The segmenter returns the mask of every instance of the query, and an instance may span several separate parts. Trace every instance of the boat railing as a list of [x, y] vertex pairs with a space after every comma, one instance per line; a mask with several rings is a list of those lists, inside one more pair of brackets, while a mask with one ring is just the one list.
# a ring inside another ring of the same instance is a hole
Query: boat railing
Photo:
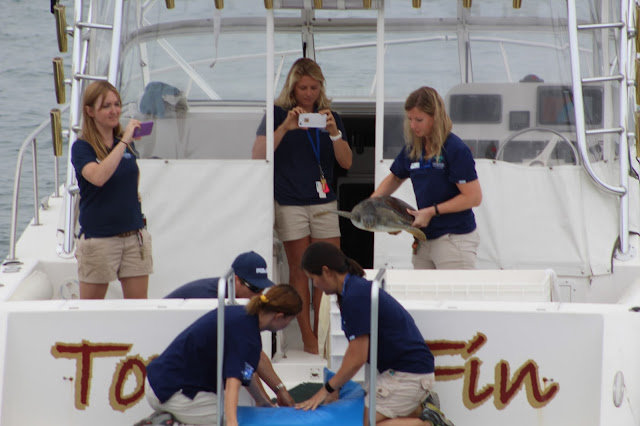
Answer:
[[[608, 193], [618, 196], [620, 200], [619, 234], [620, 238], [618, 252], [625, 256], [629, 254], [629, 196], [628, 192], [629, 184], [629, 146], [627, 129], [629, 97], [629, 88], [634, 82], [630, 76], [629, 63], [636, 63], [628, 59], [631, 52], [629, 45], [636, 31], [632, 23], [634, 1], [628, 1], [628, 9], [621, 7], [619, 21], [610, 23], [602, 23], [587, 25], [578, 25], [577, 8], [575, 0], [568, 0], [567, 4], [571, 70], [574, 104], [583, 106], [582, 87], [591, 83], [603, 81], [618, 81], [619, 85], [618, 98], [619, 121], [617, 127], [586, 130], [584, 108], [574, 108], [577, 143], [582, 162], [582, 166], [597, 187]], [[602, 30], [605, 29], [619, 29], [617, 57], [617, 74], [600, 76], [589, 78], [582, 78], [581, 70], [578, 34], [578, 30]], [[591, 134], [617, 134], [619, 142], [619, 186], [611, 185], [598, 176], [589, 160], [586, 136]]]
[[385, 289], [386, 285], [386, 268], [380, 269], [372, 283], [371, 292], [370, 332], [369, 374], [369, 390], [368, 394], [369, 400], [369, 425], [376, 425], [376, 400], [377, 372], [378, 350], [378, 329], [379, 307], [379, 292], [380, 288]]
[[[13, 189], [12, 208], [9, 248], [9, 253], [3, 265], [17, 262], [15, 250], [17, 235], [20, 183], [22, 171], [22, 164], [28, 148], [31, 147], [31, 153], [33, 168], [33, 208], [34, 212], [33, 225], [39, 225], [39, 197], [38, 178], [37, 155], [37, 136], [47, 128], [50, 128], [51, 118], [45, 120], [33, 131], [25, 138], [20, 147], [17, 158]], [[60, 185], [59, 180], [59, 158], [54, 155], [54, 197], [60, 197], [59, 189]], [[61, 108], [61, 112], [65, 112], [69, 107], [65, 106]]]

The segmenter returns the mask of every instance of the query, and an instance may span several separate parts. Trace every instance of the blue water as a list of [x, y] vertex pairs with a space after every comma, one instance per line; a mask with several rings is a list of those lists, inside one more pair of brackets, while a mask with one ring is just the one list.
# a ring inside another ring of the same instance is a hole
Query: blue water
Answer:
[[[0, 182], [0, 259], [4, 259], [8, 254], [14, 179], [17, 157], [21, 142], [49, 115], [49, 110], [57, 107], [53, 86], [52, 67], [52, 57], [63, 56], [66, 65], [70, 63], [70, 55], [58, 53], [55, 29], [55, 20], [50, 12], [50, 0], [2, 0], [2, 11], [0, 17], [0, 168], [2, 175]], [[37, 139], [39, 167], [40, 199], [53, 192], [53, 165], [50, 160], [52, 150], [50, 132], [46, 131]], [[23, 174], [21, 185], [24, 190], [19, 205], [19, 217], [18, 236], [33, 217], [32, 196], [32, 167], [31, 154], [23, 162]], [[61, 1], [67, 8], [67, 16], [72, 12], [72, 1]]]

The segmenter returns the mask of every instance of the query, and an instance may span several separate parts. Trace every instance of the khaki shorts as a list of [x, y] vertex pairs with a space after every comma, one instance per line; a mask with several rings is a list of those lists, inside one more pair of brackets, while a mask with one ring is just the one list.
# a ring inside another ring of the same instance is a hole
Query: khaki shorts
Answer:
[[326, 214], [319, 216], [313, 216], [317, 213], [329, 211], [337, 211], [337, 201], [333, 201], [325, 204], [301, 206], [285, 206], [275, 203], [275, 222], [274, 227], [277, 233], [278, 237], [281, 241], [291, 241], [300, 239], [310, 235], [313, 239], [324, 239], [340, 237], [340, 233], [338, 215], [333, 213]]
[[[388, 418], [406, 417], [413, 413], [420, 403], [426, 396], [428, 391], [433, 390], [435, 383], [435, 373], [423, 374], [419, 374], [395, 371], [393, 370], [387, 370], [377, 375], [376, 384], [377, 391], [376, 400], [376, 411]], [[365, 407], [369, 407], [368, 397], [365, 397]], [[365, 389], [368, 389], [368, 383]]]
[[189, 424], [215, 424], [217, 419], [217, 396], [215, 393], [202, 391], [198, 392], [193, 400], [186, 396], [180, 392], [175, 393], [170, 399], [163, 403], [156, 396], [147, 379], [145, 379], [145, 396], [150, 406], [156, 411], [162, 411], [171, 413], [179, 422]]
[[121, 278], [150, 275], [153, 271], [151, 236], [146, 229], [141, 230], [143, 243], [142, 248], [139, 242], [138, 235], [134, 234], [126, 237], [119, 237], [93, 238], [85, 239], [83, 235], [77, 239], [75, 255], [77, 259], [79, 282], [99, 284], [111, 282]]
[[476, 265], [477, 250], [480, 242], [478, 231], [476, 229], [471, 232], [466, 234], [446, 234], [434, 240], [419, 241], [417, 253], [412, 256], [412, 263], [415, 269], [475, 269]]

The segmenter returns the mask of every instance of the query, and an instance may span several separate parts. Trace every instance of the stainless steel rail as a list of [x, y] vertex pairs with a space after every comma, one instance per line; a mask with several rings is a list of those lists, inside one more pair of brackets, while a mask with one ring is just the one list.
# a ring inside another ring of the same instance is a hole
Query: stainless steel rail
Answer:
[[[17, 234], [18, 210], [18, 205], [20, 185], [20, 180], [22, 169], [22, 163], [26, 150], [30, 145], [32, 149], [33, 177], [33, 193], [34, 225], [39, 225], [39, 195], [38, 180], [36, 138], [40, 133], [46, 129], [50, 128], [50, 118], [43, 121], [22, 143], [18, 152], [14, 181], [11, 223], [9, 246], [9, 253], [6, 262], [12, 262], [17, 260], [15, 250]], [[59, 196], [58, 158], [54, 156], [54, 183], [56, 196]], [[69, 107], [65, 106], [60, 111], [65, 112]]]
[[378, 331], [379, 297], [379, 291], [380, 287], [384, 290], [386, 286], [386, 269], [382, 267], [377, 274], [371, 286], [371, 301], [370, 324], [370, 342], [369, 365], [369, 390], [368, 394], [369, 400], [369, 425], [372, 426], [376, 424], [376, 397], [378, 349]]
[[224, 426], [224, 398], [223, 375], [224, 347], [224, 338], [225, 302], [227, 287], [229, 292], [230, 301], [235, 301], [234, 270], [230, 269], [223, 277], [221, 277], [218, 282], [217, 335], [217, 382], [216, 391], [218, 408], [216, 425], [220, 426]]
[[619, 235], [620, 241], [618, 250], [625, 255], [629, 252], [629, 197], [628, 193], [629, 181], [629, 152], [627, 127], [628, 117], [629, 78], [628, 73], [630, 33], [625, 22], [632, 17], [632, 0], [620, 0], [620, 7], [621, 21], [609, 24], [602, 23], [579, 27], [577, 19], [576, 0], [567, 0], [568, 26], [572, 84], [574, 104], [580, 106], [584, 105], [583, 100], [582, 88], [583, 84], [610, 77], [604, 76], [582, 80], [581, 73], [578, 34], [578, 30], [589, 30], [611, 28], [620, 28], [618, 40], [618, 73], [613, 80], [620, 80], [618, 105], [619, 113], [619, 129], [602, 129], [603, 133], [619, 133], [619, 186], [610, 185], [599, 177], [594, 170], [588, 157], [588, 150], [586, 140], [586, 134], [595, 132], [585, 130], [585, 116], [583, 107], [574, 108], [577, 144], [582, 161], [582, 166], [597, 187], [620, 198], [619, 221]]

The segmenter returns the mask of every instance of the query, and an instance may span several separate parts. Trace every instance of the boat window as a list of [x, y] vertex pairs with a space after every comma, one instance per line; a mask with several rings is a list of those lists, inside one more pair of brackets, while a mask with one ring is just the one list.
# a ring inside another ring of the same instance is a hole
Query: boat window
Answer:
[[[571, 88], [567, 86], [542, 86], [538, 88], [538, 98], [537, 102], [538, 114], [538, 124], [543, 125], [560, 125], [565, 126], [570, 125], [574, 125], [575, 121], [573, 95]], [[602, 123], [602, 89], [598, 87], [585, 87], [583, 90], [585, 121], [587, 125], [598, 125]]]
[[450, 100], [450, 117], [454, 123], [500, 123], [502, 115], [502, 99], [500, 95], [488, 94], [490, 95], [480, 94], [466, 94], [462, 95], [451, 95]]

